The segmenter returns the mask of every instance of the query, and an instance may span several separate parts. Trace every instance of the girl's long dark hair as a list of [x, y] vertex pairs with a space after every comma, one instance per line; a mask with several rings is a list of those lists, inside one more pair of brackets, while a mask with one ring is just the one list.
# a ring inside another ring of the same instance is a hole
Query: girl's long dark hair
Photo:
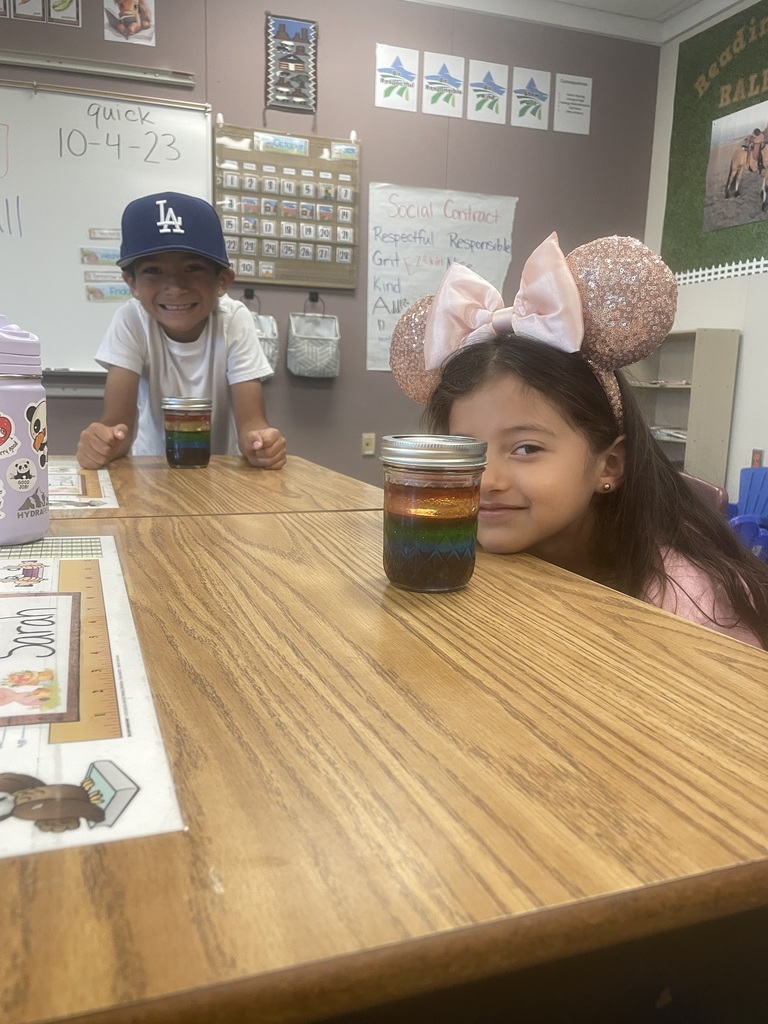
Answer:
[[[670, 583], [663, 564], [662, 549], [670, 547], [702, 570], [724, 594], [741, 624], [753, 632], [768, 651], [768, 567], [742, 545], [721, 515], [692, 490], [653, 437], [642, 416], [633, 393], [622, 376], [618, 374], [623, 403], [626, 462], [623, 484], [613, 493], [594, 497], [595, 526], [591, 540], [591, 557], [605, 581], [616, 590], [641, 599], [655, 580], [663, 588]], [[516, 334], [513, 341], [502, 337], [463, 348], [446, 363], [422, 417], [427, 430], [448, 433], [450, 413], [454, 400], [511, 373], [554, 404], [573, 427], [584, 435], [594, 455], [605, 451], [620, 434], [608, 398], [590, 367], [579, 354], [566, 353]]]

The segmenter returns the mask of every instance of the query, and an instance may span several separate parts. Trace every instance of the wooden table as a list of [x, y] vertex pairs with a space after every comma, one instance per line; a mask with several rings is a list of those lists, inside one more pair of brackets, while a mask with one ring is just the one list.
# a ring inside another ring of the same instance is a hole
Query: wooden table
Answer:
[[[94, 1013], [97, 1022], [302, 1022], [546, 966], [768, 904], [768, 660], [762, 652], [524, 556], [480, 556], [469, 588], [449, 595], [416, 595], [388, 586], [381, 571], [381, 518], [376, 511], [266, 515], [156, 517], [88, 522], [89, 532], [115, 536], [188, 832], [0, 861], [0, 930], [5, 968], [0, 979], [0, 1019], [17, 1024]], [[82, 533], [83, 523], [55, 522], [54, 535]]]
[[52, 508], [51, 517], [58, 520], [162, 516], [211, 515], [382, 508], [383, 496], [382, 489], [325, 468], [297, 456], [289, 456], [286, 467], [278, 472], [251, 468], [241, 457], [215, 455], [205, 469], [171, 469], [163, 457], [126, 457], [110, 464], [109, 473], [120, 507], [116, 509], [92, 507], [69, 509]]

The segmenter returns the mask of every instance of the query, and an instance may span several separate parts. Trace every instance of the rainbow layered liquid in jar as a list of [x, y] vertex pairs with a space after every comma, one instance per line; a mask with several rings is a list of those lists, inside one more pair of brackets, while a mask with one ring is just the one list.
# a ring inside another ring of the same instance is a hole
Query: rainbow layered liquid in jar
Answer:
[[165, 398], [162, 403], [164, 415], [166, 456], [169, 466], [176, 468], [200, 468], [208, 465], [211, 451], [211, 414], [212, 404], [210, 400], [182, 398]]
[[485, 444], [474, 439], [447, 435], [400, 435], [383, 438], [381, 459], [384, 464], [384, 521], [383, 560], [385, 573], [392, 583], [402, 588], [426, 592], [452, 591], [466, 586], [474, 572], [480, 480], [485, 463]]

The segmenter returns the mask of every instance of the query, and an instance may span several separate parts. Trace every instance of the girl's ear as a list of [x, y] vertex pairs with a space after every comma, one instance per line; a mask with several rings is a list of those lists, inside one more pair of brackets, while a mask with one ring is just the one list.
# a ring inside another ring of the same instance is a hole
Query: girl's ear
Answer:
[[626, 435], [620, 435], [602, 456], [603, 465], [596, 489], [599, 493], [613, 492], [619, 488], [623, 482], [626, 462]]
[[230, 267], [225, 268], [221, 268], [218, 277], [218, 295], [223, 296], [235, 279], [235, 271]]

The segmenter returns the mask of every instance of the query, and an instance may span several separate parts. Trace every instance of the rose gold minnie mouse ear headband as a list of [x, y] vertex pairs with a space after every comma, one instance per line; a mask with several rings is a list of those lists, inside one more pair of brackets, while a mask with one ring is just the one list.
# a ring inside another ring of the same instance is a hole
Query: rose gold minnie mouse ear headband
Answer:
[[499, 291], [468, 268], [455, 262], [449, 266], [434, 295], [417, 300], [399, 319], [392, 336], [390, 364], [395, 379], [404, 392], [415, 401], [426, 402], [439, 379], [442, 362], [465, 346], [501, 335], [522, 334], [564, 351], [580, 353], [598, 378], [610, 402], [620, 431], [623, 427], [623, 412], [616, 370], [645, 357], [659, 346], [673, 325], [678, 292], [674, 276], [660, 257], [634, 238], [614, 236], [601, 238], [576, 248], [565, 258], [554, 232], [531, 254], [523, 269], [520, 287], [511, 307], [505, 307]]

